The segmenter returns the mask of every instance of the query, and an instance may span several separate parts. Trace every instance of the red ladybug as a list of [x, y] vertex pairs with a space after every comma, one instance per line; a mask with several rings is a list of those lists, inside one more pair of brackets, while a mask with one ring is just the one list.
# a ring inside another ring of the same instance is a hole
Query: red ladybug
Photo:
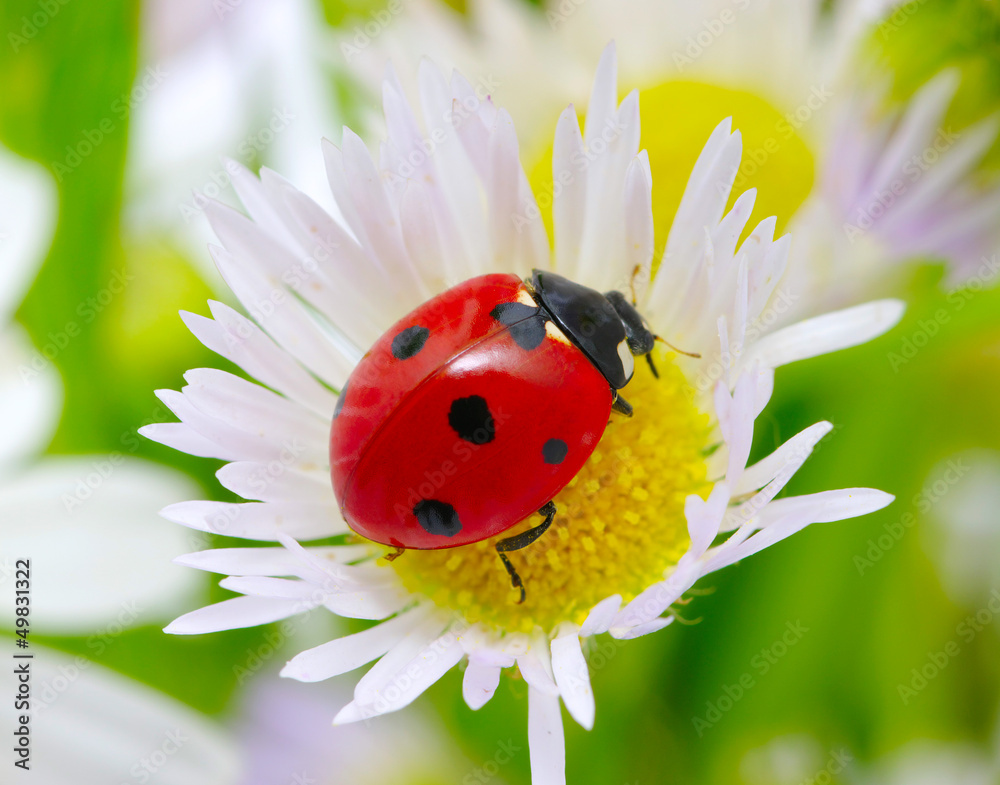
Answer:
[[631, 303], [619, 291], [603, 294], [550, 272], [535, 270], [528, 281], [511, 274], [491, 274], [468, 280], [427, 301], [390, 328], [363, 357], [339, 395], [331, 431], [331, 466], [333, 487], [344, 518], [356, 533], [397, 550], [450, 548], [494, 537], [538, 511], [546, 517], [540, 525], [497, 543], [497, 551], [523, 601], [524, 588], [506, 553], [529, 545], [550, 526], [557, 510], [551, 499], [577, 474], [600, 440], [612, 410], [631, 416], [632, 408], [617, 392], [633, 377], [633, 355], [650, 354], [655, 337]]

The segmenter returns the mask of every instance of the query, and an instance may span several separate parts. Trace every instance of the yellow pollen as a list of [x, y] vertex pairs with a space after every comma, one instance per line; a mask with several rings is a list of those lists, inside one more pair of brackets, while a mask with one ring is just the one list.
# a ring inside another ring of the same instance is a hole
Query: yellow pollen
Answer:
[[509, 554], [525, 585], [528, 599], [521, 605], [495, 550], [496, 542], [542, 522], [537, 515], [493, 539], [456, 548], [433, 551], [409, 550], [391, 564], [408, 590], [429, 597], [439, 606], [455, 610], [471, 623], [482, 621], [506, 631], [529, 632], [538, 626], [548, 631], [563, 621], [582, 622], [592, 606], [609, 595], [622, 594], [626, 602], [665, 574], [689, 546], [683, 503], [691, 492], [705, 496], [710, 488], [702, 452], [709, 434], [708, 417], [694, 407], [687, 381], [668, 352], [657, 354], [658, 380], [654, 378], [645, 362], [637, 363], [634, 379], [622, 393], [636, 410], [631, 420], [614, 413], [602, 440], [577, 477], [554, 499], [558, 511], [552, 527], [530, 547]]

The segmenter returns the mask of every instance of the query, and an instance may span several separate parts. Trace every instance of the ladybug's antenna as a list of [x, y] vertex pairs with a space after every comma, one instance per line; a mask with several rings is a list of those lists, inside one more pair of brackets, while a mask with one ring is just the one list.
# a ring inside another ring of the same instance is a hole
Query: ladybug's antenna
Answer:
[[659, 341], [663, 343], [676, 352], [693, 358], [701, 358], [701, 354], [697, 353], [681, 350], [670, 343], [658, 335], [654, 335], [654, 340]]
[[641, 266], [637, 264], [634, 267], [629, 281], [629, 285], [631, 296], [631, 301], [633, 306], [637, 306], [637, 299], [635, 287], [635, 280], [641, 270]]

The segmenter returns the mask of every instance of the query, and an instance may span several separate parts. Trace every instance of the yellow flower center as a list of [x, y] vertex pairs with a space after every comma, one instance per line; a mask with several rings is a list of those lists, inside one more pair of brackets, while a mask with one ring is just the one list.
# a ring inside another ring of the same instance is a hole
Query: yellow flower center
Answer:
[[[582, 622], [591, 608], [607, 596], [620, 593], [627, 601], [664, 575], [686, 550], [688, 539], [684, 508], [685, 498], [692, 493], [706, 494], [709, 489], [703, 453], [709, 432], [708, 417], [695, 408], [687, 381], [669, 353], [658, 354], [659, 379], [655, 379], [645, 362], [638, 362], [634, 379], [622, 393], [636, 410], [632, 419], [614, 415], [600, 443], [579, 474], [554, 500], [558, 510], [551, 528], [531, 546], [509, 554], [526, 587], [527, 600], [521, 605], [494, 548], [498, 538], [437, 552], [409, 550], [391, 564], [408, 590], [431, 598], [437, 605], [458, 611], [469, 623], [482, 621], [508, 631], [530, 632], [536, 625], [548, 631], [563, 621]], [[503, 533], [506, 538], [542, 521], [536, 516]]]
[[[806, 113], [802, 109], [783, 112], [752, 93], [699, 82], [671, 81], [640, 90], [642, 133], [640, 147], [648, 150], [653, 184], [652, 201], [656, 237], [661, 251], [693, 167], [712, 131], [724, 118], [732, 116], [734, 129], [742, 133], [743, 155], [729, 201], [730, 208], [740, 194], [751, 188], [758, 188], [754, 210], [747, 225], [744, 236], [762, 219], [773, 215], [778, 217], [777, 235], [809, 194], [814, 181], [814, 159], [799, 133], [824, 107]], [[552, 153], [551, 132], [547, 137], [547, 147], [540, 148], [530, 169], [532, 184], [551, 237]]]

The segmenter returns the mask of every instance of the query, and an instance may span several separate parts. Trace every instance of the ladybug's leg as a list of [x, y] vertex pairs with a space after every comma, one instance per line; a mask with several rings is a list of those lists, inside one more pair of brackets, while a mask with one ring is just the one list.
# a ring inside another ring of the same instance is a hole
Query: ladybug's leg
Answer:
[[513, 588], [520, 591], [519, 605], [525, 601], [526, 593], [522, 581], [514, 566], [506, 555], [507, 552], [523, 549], [533, 543], [549, 528], [553, 521], [556, 513], [556, 507], [553, 501], [549, 501], [538, 512], [546, 517], [542, 523], [519, 534], [499, 541], [495, 546], [499, 556], [510, 577]]
[[404, 547], [396, 545], [397, 546], [393, 546], [393, 551], [386, 554], [385, 557], [386, 561], [391, 562], [393, 561], [404, 553], [406, 549]]
[[629, 417], [633, 416], [633, 408], [616, 390], [612, 390], [615, 396], [612, 406], [612, 410]]

